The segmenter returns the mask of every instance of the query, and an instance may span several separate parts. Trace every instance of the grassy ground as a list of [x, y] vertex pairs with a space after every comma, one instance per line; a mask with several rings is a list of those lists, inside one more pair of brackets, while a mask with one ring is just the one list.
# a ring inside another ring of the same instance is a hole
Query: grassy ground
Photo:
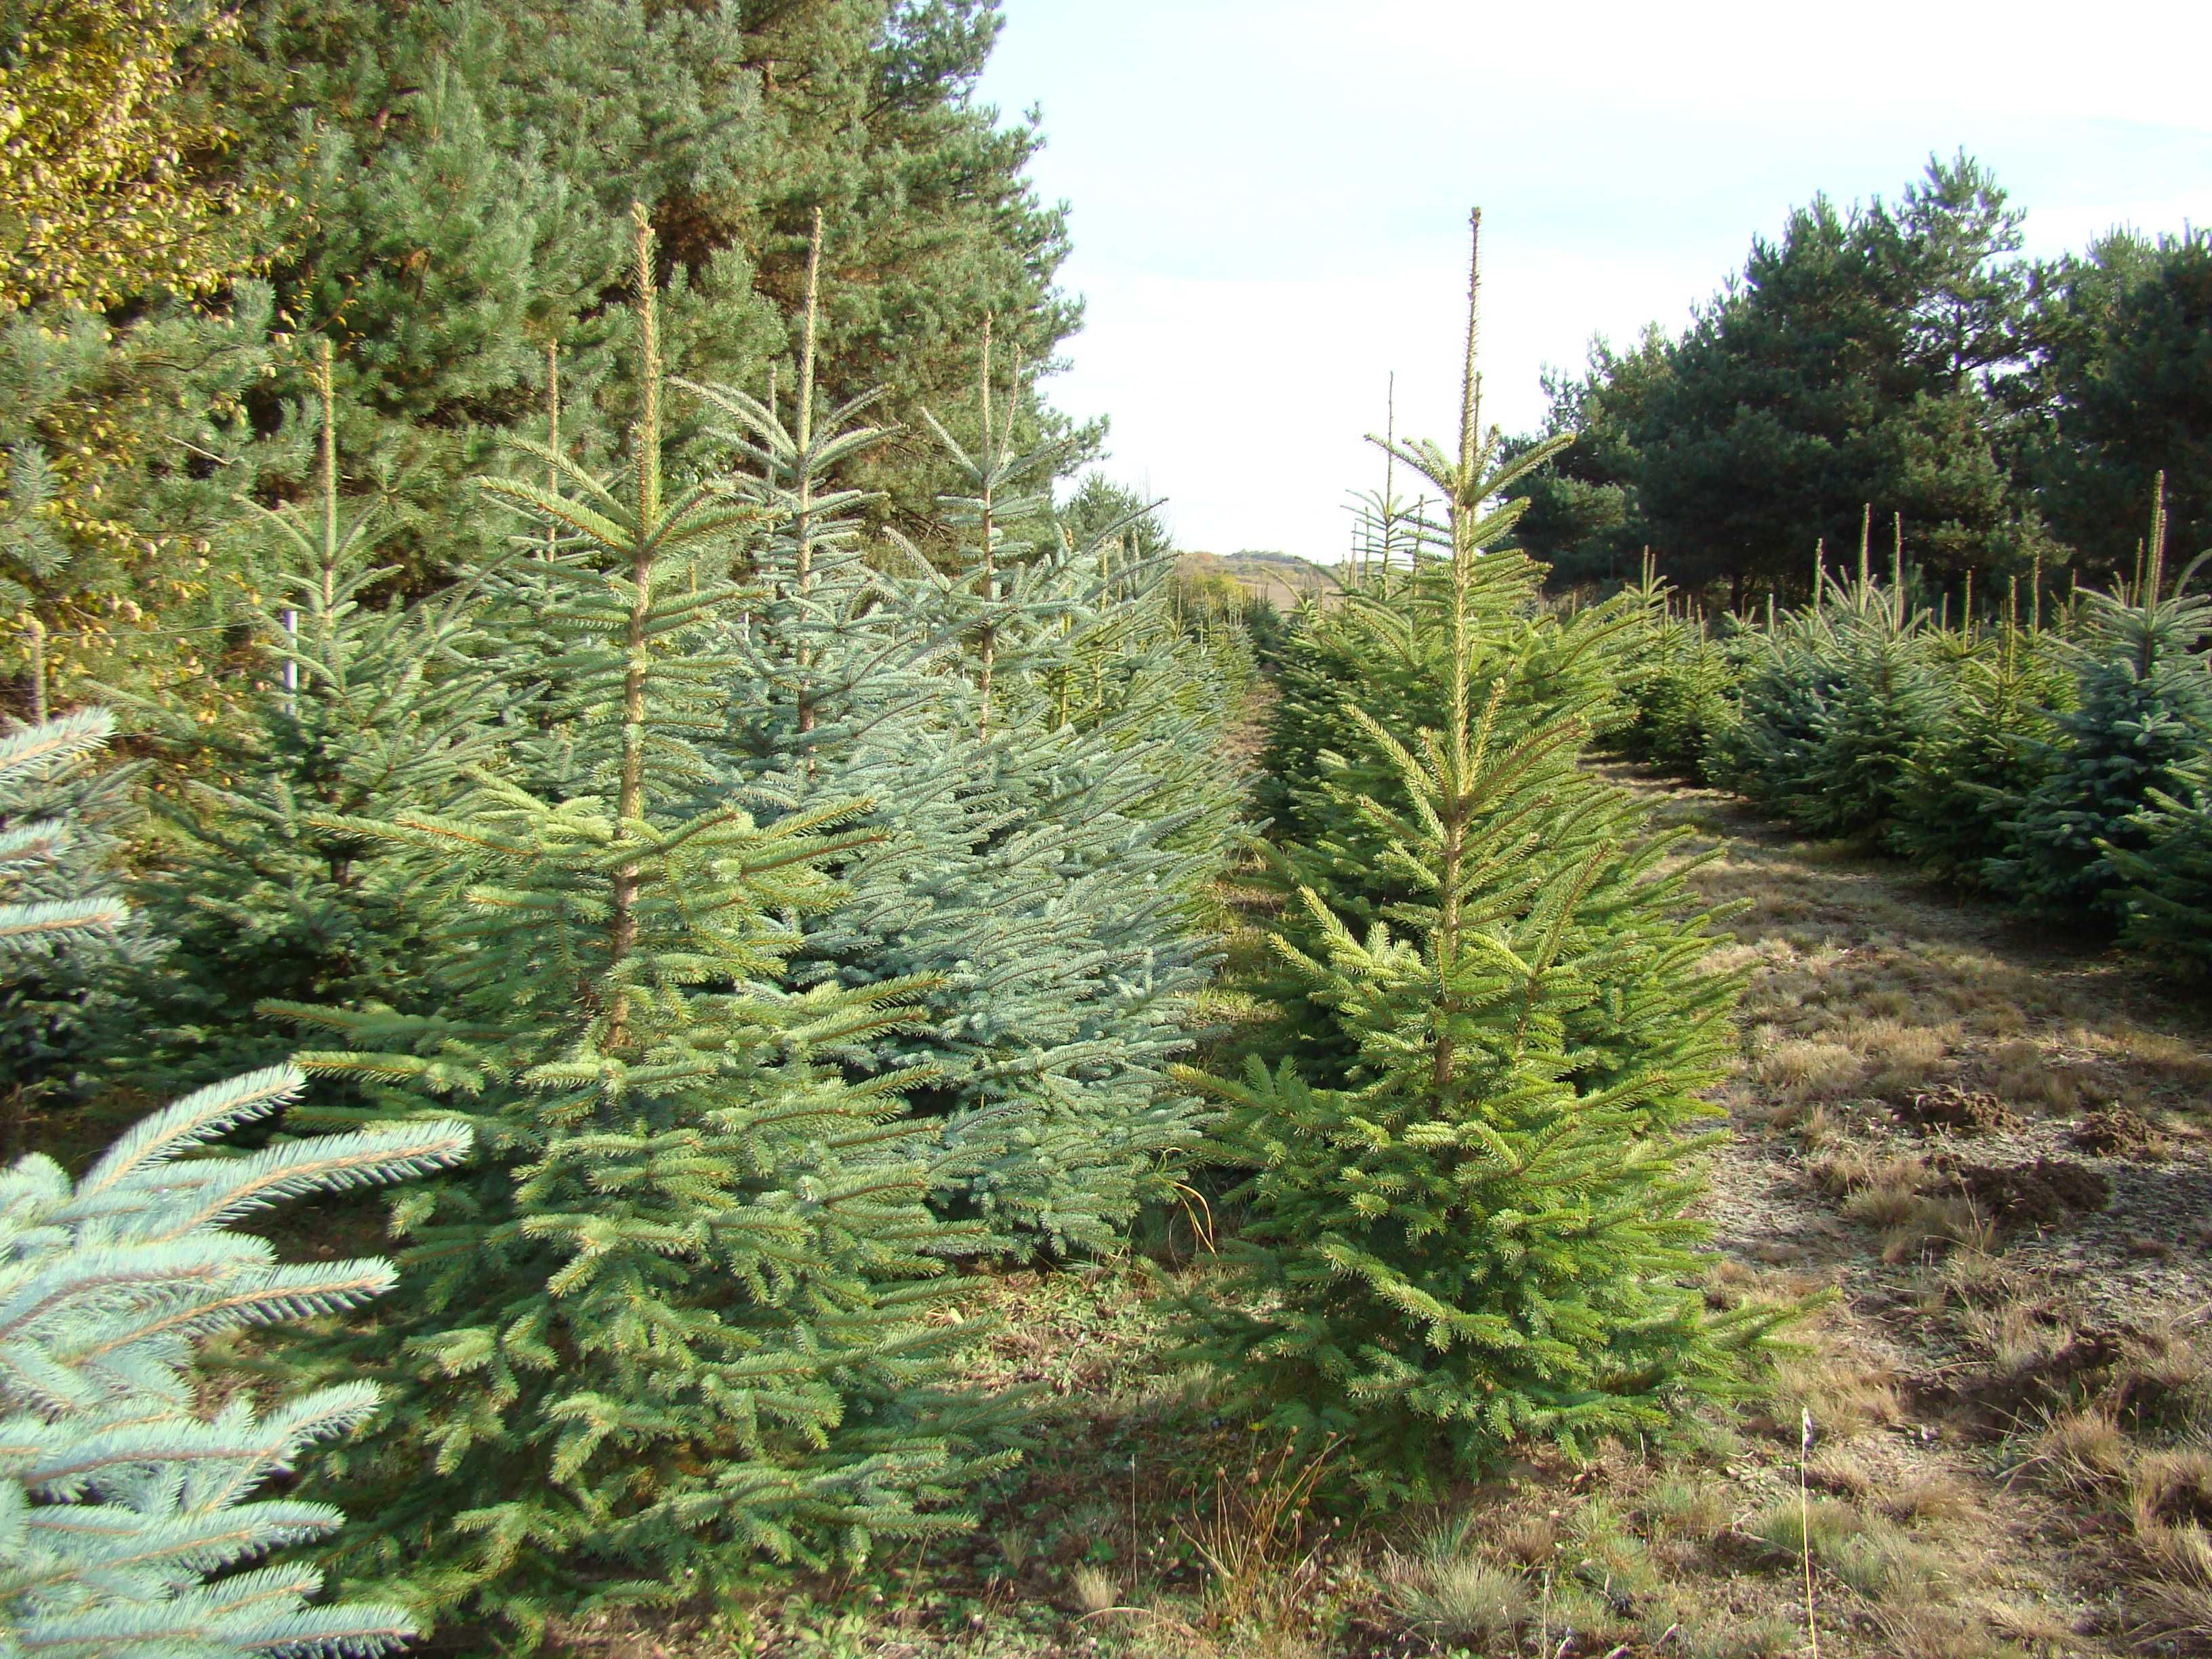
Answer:
[[1030, 1394], [1036, 1423], [1026, 1461], [981, 1497], [972, 1531], [878, 1561], [870, 1571], [687, 1619], [574, 1631], [573, 1652], [617, 1656], [1215, 1656], [1219, 1659], [1439, 1655], [1626, 1658], [1806, 1653], [1927, 1659], [2212, 1651], [2212, 1144], [2204, 1129], [2212, 1033], [2114, 961], [2008, 930], [1988, 908], [1955, 900], [1844, 848], [1790, 842], [1713, 795], [1621, 774], [1716, 855], [1693, 878], [1711, 901], [1746, 900], [1728, 953], [1748, 969], [1742, 1066], [1727, 1096], [1739, 1135], [1719, 1164], [1712, 1204], [1717, 1291], [1838, 1293], [1764, 1395], [1686, 1425], [1670, 1443], [1613, 1448], [1589, 1464], [1531, 1461], [1421, 1513], [1329, 1516], [1306, 1507], [1313, 1475], [1212, 1411], [1205, 1382], [1178, 1361], [1172, 1303], [1206, 1272], [1186, 1228], [1167, 1229], [1153, 1258], [1077, 1273], [1006, 1274], [979, 1285], [981, 1310], [998, 1322], [973, 1364], [977, 1386]]

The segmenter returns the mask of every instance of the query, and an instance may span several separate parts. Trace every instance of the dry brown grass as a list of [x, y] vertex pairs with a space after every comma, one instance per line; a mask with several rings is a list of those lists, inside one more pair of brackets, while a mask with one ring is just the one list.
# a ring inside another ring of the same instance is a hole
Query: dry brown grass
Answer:
[[1965, 1522], [1980, 1513], [1981, 1506], [1972, 1489], [1959, 1478], [1944, 1473], [1916, 1469], [1885, 1475], [1871, 1495], [1876, 1509], [1887, 1517], [1903, 1522], [1923, 1522], [1950, 1526]]
[[1503, 1559], [1526, 1567], [1543, 1567], [1552, 1564], [1559, 1544], [1559, 1528], [1557, 1517], [1548, 1513], [1533, 1514], [1523, 1513], [1506, 1519], [1491, 1536], [1491, 1548]]
[[1816, 1450], [1806, 1460], [1805, 1476], [1811, 1487], [1820, 1492], [1856, 1500], [1868, 1498], [1877, 1485], [1877, 1473], [1863, 1456], [1847, 1447], [1830, 1445]]
[[2084, 1098], [2084, 1081], [2080, 1070], [2043, 1042], [2022, 1037], [1998, 1046], [1989, 1056], [1995, 1091], [2008, 1104], [2018, 1109], [2054, 1115], [2067, 1115], [2079, 1109]]
[[1838, 1201], [1842, 1214], [1880, 1233], [1882, 1260], [1893, 1263], [1956, 1246], [1975, 1255], [1988, 1256], [1997, 1241], [1994, 1222], [1956, 1182], [1920, 1152], [1872, 1147], [1831, 1136], [1826, 1150], [1806, 1166], [1814, 1185]]
[[[1830, 1588], [1868, 1595], [1870, 1634], [1822, 1627], [1820, 1650], [1965, 1659], [2133, 1651], [2146, 1641], [2212, 1654], [2212, 1340], [2202, 1334], [2202, 1309], [2163, 1324], [2083, 1261], [2180, 1261], [2203, 1242], [2169, 1207], [2129, 1227], [2117, 1206], [2173, 1188], [2148, 1187], [2127, 1165], [2136, 1159], [2200, 1160], [2212, 1118], [2212, 1036], [2114, 960], [2012, 935], [1992, 916], [1916, 890], [1900, 872], [1842, 849], [1790, 844], [1694, 792], [1685, 808], [1735, 836], [1692, 878], [1701, 895], [1750, 899], [1718, 957], [1747, 973], [1746, 1060], [1729, 1099], [1750, 1145], [1737, 1155], [1732, 1220], [1750, 1260], [1816, 1267], [1844, 1291], [1848, 1311], [1783, 1370], [1763, 1410], [1772, 1443], [1792, 1455], [1802, 1408], [1821, 1435], [1804, 1468]], [[1747, 1528], [1788, 1544], [1785, 1501], [1753, 1507]], [[1686, 1558], [1659, 1503], [1651, 1504], [1652, 1536]]]
[[1870, 1085], [1875, 1093], [1887, 1096], [1909, 1091], [1931, 1081], [1944, 1064], [1960, 1032], [1953, 1020], [1930, 1024], [1894, 1016], [1854, 1021], [1846, 1029], [1844, 1042], [1859, 1055], [1871, 1074]]
[[2099, 1495], [2116, 1490], [2125, 1482], [2134, 1452], [2132, 1443], [2107, 1409], [2095, 1406], [2069, 1408], [2051, 1413], [2030, 1443], [2034, 1455], [2024, 1468], [2035, 1469], [2045, 1481], [2080, 1495]]
[[1828, 1041], [1788, 1039], [1778, 1042], [1754, 1062], [1753, 1076], [1783, 1093], [1785, 1097], [1798, 1100], [1840, 1095], [1859, 1082], [1865, 1070], [1862, 1059], [1844, 1043]]
[[1764, 1414], [1772, 1432], [1794, 1441], [1799, 1434], [1802, 1417], [1808, 1413], [1820, 1432], [1835, 1439], [1845, 1440], [1901, 1422], [1905, 1413], [1894, 1376], [1874, 1356], [1829, 1347], [1833, 1334], [1823, 1332], [1823, 1351], [1785, 1360], [1778, 1369], [1768, 1392]]

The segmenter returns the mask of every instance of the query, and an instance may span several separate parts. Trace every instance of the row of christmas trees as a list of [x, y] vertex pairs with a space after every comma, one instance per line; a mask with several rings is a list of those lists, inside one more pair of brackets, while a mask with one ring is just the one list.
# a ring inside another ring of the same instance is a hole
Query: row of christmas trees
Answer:
[[[151, 1389], [173, 1427], [198, 1420], [191, 1345], [229, 1326], [333, 1312], [392, 1281], [382, 1264], [295, 1270], [211, 1227], [278, 1196], [465, 1162], [394, 1211], [402, 1293], [368, 1319], [240, 1358], [318, 1385], [254, 1453], [234, 1448], [223, 1482], [184, 1476], [189, 1436], [121, 1477], [13, 1467], [20, 1551], [7, 1553], [18, 1629], [94, 1652], [165, 1629], [247, 1650], [359, 1626], [322, 1651], [368, 1651], [410, 1617], [466, 1612], [525, 1633], [592, 1596], [701, 1589], [762, 1556], [817, 1559], [933, 1526], [973, 1473], [1005, 1456], [994, 1414], [943, 1384], [948, 1355], [980, 1328], [939, 1316], [953, 1261], [985, 1250], [1109, 1249], [1195, 1133], [1196, 1101], [1167, 1076], [1213, 961], [1201, 910], [1236, 805], [1210, 734], [1237, 696], [1238, 658], [1174, 626], [1158, 568], [1115, 568], [1112, 533], [1078, 544], [1034, 490], [1059, 451], [1030, 446], [1020, 380], [985, 368], [975, 409], [933, 425], [969, 492], [945, 506], [963, 556], [946, 571], [891, 538], [863, 550], [858, 495], [832, 480], [884, 439], [861, 402], [817, 407], [811, 307], [795, 398], [681, 381], [661, 364], [651, 236], [638, 216], [629, 475], [602, 479], [550, 438], [530, 451], [544, 477], [480, 485], [507, 548], [425, 602], [378, 606], [374, 526], [342, 516], [325, 355], [320, 501], [275, 515], [252, 629], [266, 670], [215, 728], [132, 709], [168, 743], [132, 917], [84, 896], [129, 777], [81, 763], [106, 715], [33, 725], [10, 741], [9, 997], [15, 1073], [168, 1086], [222, 1078], [138, 1131], [76, 1189], [43, 1158], [17, 1166], [48, 1267], [80, 1283], [17, 1346], [9, 1404], [77, 1449], [144, 1416]], [[118, 1280], [110, 1213], [91, 1193], [288, 1099], [300, 1082], [283, 1057], [319, 1080], [264, 1154], [311, 1171], [216, 1204], [139, 1198], [160, 1245]], [[368, 1611], [299, 1608], [317, 1574], [200, 1577], [331, 1523], [315, 1506], [234, 1505], [301, 1445], [369, 1418], [317, 1471], [353, 1518], [332, 1560], [349, 1585], [396, 1584]], [[671, 477], [663, 453], [675, 422], [720, 439], [723, 466]], [[241, 1250], [268, 1282], [241, 1289], [200, 1275]], [[56, 1520], [63, 1506], [100, 1513], [96, 1559]]]
[[2166, 969], [2201, 977], [2212, 963], [2212, 598], [2191, 590], [2197, 563], [2175, 573], [2168, 556], [2162, 480], [2135, 575], [2106, 591], [2077, 590], [2057, 605], [2013, 592], [1994, 617], [1952, 619], [1914, 598], [1899, 533], [1887, 584], [1874, 574], [1863, 540], [1855, 577], [1820, 569], [1813, 603], [1777, 617], [1725, 620], [1718, 629], [1678, 611], [1649, 573], [1641, 589], [1631, 711], [1612, 736], [1624, 750], [1739, 792], [1778, 818], [1814, 835], [1869, 839], [1942, 878], [1990, 893], [2033, 919], [2140, 946]]
[[[436, 1620], [529, 1645], [553, 1618], [610, 1601], [709, 1594], [770, 1562], [821, 1563], [959, 1522], [963, 1492], [1018, 1449], [1009, 1410], [957, 1384], [963, 1258], [1116, 1249], [1134, 1212], [1224, 1165], [1239, 1233], [1187, 1306], [1192, 1346], [1236, 1408], [1263, 1416], [1375, 1500], [1426, 1492], [1531, 1436], [1585, 1447], [1738, 1378], [1776, 1310], [1714, 1311], [1700, 1284], [1692, 1202], [1735, 985], [1703, 965], [1713, 939], [1631, 801], [1578, 767], [1635, 643], [1632, 608], [1559, 617], [1491, 506], [1515, 474], [1480, 427], [1472, 355], [1459, 444], [1397, 446], [1447, 503], [1434, 538], [1301, 624], [1287, 649], [1264, 787], [1281, 921], [1242, 1081], [1178, 1065], [1217, 952], [1206, 908], [1237, 809], [1212, 741], [1244, 667], [1231, 629], [1193, 640], [1115, 532], [1079, 542], [1029, 485], [1052, 467], [987, 361], [971, 422], [924, 418], [966, 483], [944, 508], [963, 552], [950, 571], [861, 525], [839, 468], [881, 439], [866, 403], [817, 408], [811, 329], [792, 403], [664, 374], [644, 218], [639, 217], [629, 472], [601, 479], [550, 440], [529, 450], [544, 478], [486, 481], [483, 509], [509, 514], [508, 549], [434, 600], [378, 608], [371, 533], [340, 517], [328, 407], [317, 511], [281, 516], [256, 632], [270, 668], [223, 729], [174, 734], [198, 763], [161, 801], [166, 848], [131, 921], [94, 882], [118, 774], [85, 769], [105, 714], [31, 724], [0, 749], [0, 941], [17, 1011], [82, 1067], [127, 1056], [158, 1081], [289, 1059], [205, 1085], [133, 1130], [80, 1181], [35, 1155], [9, 1172], [0, 1284], [0, 1597], [23, 1644], [60, 1652], [373, 1653]], [[284, 1197], [406, 1180], [390, 1215], [398, 1259], [289, 1267], [227, 1224]], [[676, 419], [719, 434], [725, 467], [669, 477], [663, 436]], [[343, 1509], [264, 1485], [318, 1441], [307, 1490]], [[259, 1150], [208, 1156], [205, 1142], [245, 1127]], [[318, 1554], [257, 1566], [272, 1548], [319, 1537]]]

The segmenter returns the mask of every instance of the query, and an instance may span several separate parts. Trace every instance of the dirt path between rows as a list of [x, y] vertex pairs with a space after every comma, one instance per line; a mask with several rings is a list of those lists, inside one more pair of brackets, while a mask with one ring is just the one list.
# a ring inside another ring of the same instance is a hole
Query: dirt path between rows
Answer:
[[1649, 802], [1659, 823], [1690, 830], [1693, 887], [1708, 902], [1741, 904], [1723, 958], [1746, 970], [1743, 1066], [1725, 1094], [1737, 1136], [1718, 1158], [1711, 1212], [1726, 1277], [1837, 1292], [1799, 1386], [1817, 1434], [1813, 1480], [1838, 1499], [1867, 1501], [1920, 1488], [1939, 1496], [1925, 1514], [1892, 1501], [1944, 1588], [1918, 1613], [1869, 1589], [1869, 1653], [2191, 1651], [2212, 1637], [2212, 1579], [2191, 1585], [2191, 1551], [2203, 1540], [2212, 1403], [2205, 1331], [2212, 1310], [2212, 1021], [2113, 952], [2079, 949], [2016, 927], [1985, 899], [1945, 892], [1859, 850], [1796, 841], [1721, 795], [1620, 767], [1612, 776]]

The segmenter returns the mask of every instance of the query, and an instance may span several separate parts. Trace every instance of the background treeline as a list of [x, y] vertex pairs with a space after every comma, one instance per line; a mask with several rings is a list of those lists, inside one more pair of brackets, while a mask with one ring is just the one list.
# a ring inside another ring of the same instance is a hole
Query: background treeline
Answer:
[[2172, 546], [2191, 555], [2212, 541], [2212, 235], [2200, 229], [2154, 236], [2118, 230], [2082, 252], [2045, 262], [2021, 258], [2021, 216], [1986, 168], [1963, 156], [1936, 163], [1899, 198], [1843, 208], [1824, 198], [1792, 212], [1778, 237], [1756, 240], [1745, 266], [1675, 338], [1654, 327], [1626, 350], [1598, 342], [1584, 374], [1554, 379], [1545, 434], [1573, 433], [1578, 441], [1521, 489], [1530, 504], [1523, 536], [1559, 587], [1632, 581], [1648, 547], [1665, 577], [1688, 594], [1737, 610], [1767, 592], [1791, 601], [1810, 596], [1810, 547], [1851, 545], [1863, 503], [1907, 520], [1923, 580], [1960, 603], [1968, 571], [1980, 573], [1984, 600], [2001, 592], [2005, 577], [2071, 566], [2085, 583], [2130, 576], [2154, 474], [2166, 472]]
[[[365, 5], [181, 0], [14, 0], [0, 8], [0, 73], [11, 108], [27, 112], [0, 163], [0, 446], [11, 461], [0, 528], [0, 590], [18, 617], [0, 639], [0, 691], [28, 713], [35, 654], [58, 688], [98, 680], [219, 702], [250, 581], [240, 564], [240, 498], [274, 506], [311, 493], [310, 339], [332, 344], [345, 496], [378, 503], [397, 588], [434, 589], [486, 550], [463, 480], [518, 466], [501, 438], [545, 434], [551, 362], [565, 387], [564, 445], [588, 465], [609, 465], [630, 410], [615, 345], [628, 282], [627, 205], [652, 203], [670, 341], [693, 374], [789, 396], [796, 377], [795, 315], [813, 215], [824, 218], [822, 392], [833, 402], [880, 385], [902, 417], [974, 382], [984, 316], [993, 316], [1003, 358], [1043, 365], [1079, 313], [1052, 286], [1066, 228], [1021, 175], [1038, 138], [970, 101], [999, 23], [987, 0], [727, 0], [667, 7], [616, 0], [419, 0]], [[907, 423], [856, 466], [873, 517], [941, 551], [930, 505], [951, 477], [935, 446]], [[669, 434], [678, 465], [702, 434], [696, 422]]]

